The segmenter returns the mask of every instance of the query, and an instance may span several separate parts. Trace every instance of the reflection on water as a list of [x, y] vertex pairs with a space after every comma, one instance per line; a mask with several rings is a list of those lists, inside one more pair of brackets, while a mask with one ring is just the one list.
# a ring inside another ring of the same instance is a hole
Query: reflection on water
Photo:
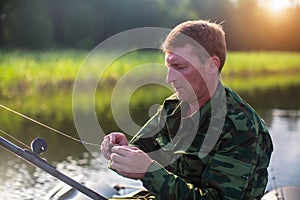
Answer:
[[[276, 90], [269, 93], [265, 91], [261, 93], [247, 94], [242, 95], [253, 107], [257, 109], [266, 122], [269, 127], [274, 144], [274, 151], [272, 157], [270, 168], [274, 172], [269, 174], [269, 182], [267, 188], [269, 190], [273, 189], [275, 184], [272, 178], [275, 177], [276, 186], [293, 185], [300, 186], [300, 171], [298, 170], [300, 163], [300, 113], [299, 96], [298, 92], [300, 87], [295, 87], [289, 93], [285, 90]], [[0, 147], [0, 199], [43, 199], [44, 194], [61, 181], [54, 178], [50, 175], [26, 163], [22, 160], [17, 158], [6, 150]], [[49, 143], [48, 151], [43, 155], [51, 163], [57, 167], [57, 169], [65, 173], [70, 176], [75, 176], [81, 174], [86, 175], [90, 181], [107, 180], [113, 183], [118, 182], [119, 178], [115, 173], [113, 176], [111, 171], [107, 169], [107, 162], [99, 155], [91, 155], [85, 151], [81, 144], [73, 142], [62, 137], [55, 137], [51, 134], [45, 138]], [[33, 127], [26, 123], [26, 131], [35, 132]], [[23, 132], [17, 137], [27, 139]], [[137, 109], [139, 113], [141, 109]], [[31, 142], [26, 141], [27, 144]]]
[[[2, 165], [0, 177], [0, 199], [12, 200], [19, 199], [37, 200], [41, 199], [56, 185], [60, 183], [60, 181], [38, 168], [35, 168], [29, 165], [22, 160], [17, 159], [13, 157], [8, 156], [6, 161], [0, 164]], [[56, 164], [56, 169], [71, 177], [82, 175], [85, 177], [82, 181], [99, 182], [101, 179], [101, 184], [108, 185], [112, 187], [118, 184], [125, 186], [136, 186], [140, 187], [142, 185], [140, 181], [120, 177], [118, 174], [107, 168], [108, 162], [103, 156], [96, 153], [94, 155], [84, 152], [82, 155], [75, 157], [68, 156], [64, 161]]]
[[[270, 131], [274, 144], [274, 150], [271, 161], [270, 168], [271, 171], [269, 180], [268, 189], [272, 189], [275, 185], [280, 186], [288, 186], [286, 185], [300, 186], [300, 174], [299, 170], [300, 162], [300, 110], [276, 110], [278, 109], [272, 111], [273, 120], [270, 126]], [[273, 176], [276, 179], [272, 180]]]

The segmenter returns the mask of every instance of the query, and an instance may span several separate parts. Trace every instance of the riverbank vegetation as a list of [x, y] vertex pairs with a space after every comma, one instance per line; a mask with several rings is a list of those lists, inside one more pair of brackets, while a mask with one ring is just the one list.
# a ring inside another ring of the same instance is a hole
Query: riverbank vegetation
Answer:
[[[35, 52], [29, 51], [12, 51], [2, 50], [0, 53], [0, 67], [1, 71], [0, 78], [0, 95], [4, 98], [12, 98], [28, 94], [31, 95], [42, 90], [55, 90], [72, 89], [75, 80], [80, 67], [83, 67], [96, 56], [91, 55], [86, 51], [71, 50], [47, 51], [39, 51]], [[222, 75], [224, 82], [235, 89], [240, 90], [245, 90], [256, 89], [260, 87], [273, 87], [283, 85], [294, 84], [300, 82], [300, 53], [290, 52], [229, 52]], [[101, 77], [101, 83], [106, 88], [113, 86], [123, 74], [138, 66], [156, 64], [163, 65], [163, 55], [159, 52], [147, 52], [135, 52], [124, 55], [117, 59], [106, 63], [112, 63], [108, 66], [101, 66], [106, 68], [101, 75], [100, 73], [94, 77]], [[105, 54], [98, 55], [90, 69], [96, 73], [101, 64], [107, 57]], [[165, 70], [162, 66], [162, 71]]]

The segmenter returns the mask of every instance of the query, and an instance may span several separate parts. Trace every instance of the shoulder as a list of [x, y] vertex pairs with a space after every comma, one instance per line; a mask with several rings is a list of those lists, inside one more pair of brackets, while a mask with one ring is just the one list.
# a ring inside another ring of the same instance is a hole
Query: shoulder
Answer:
[[244, 100], [236, 93], [227, 87], [224, 89], [226, 90], [227, 104], [227, 117], [233, 124], [237, 131], [247, 131], [251, 130], [251, 132], [257, 133], [260, 131], [267, 131], [266, 126], [263, 121], [262, 119], [254, 109]]

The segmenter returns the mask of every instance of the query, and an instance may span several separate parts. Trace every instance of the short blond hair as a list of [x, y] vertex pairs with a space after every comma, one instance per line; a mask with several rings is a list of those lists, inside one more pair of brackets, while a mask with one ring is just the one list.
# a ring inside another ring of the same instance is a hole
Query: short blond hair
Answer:
[[182, 42], [187, 40], [179, 40], [180, 34], [185, 34], [183, 35], [190, 37], [194, 41], [201, 45], [207, 53], [211, 56], [217, 56], [220, 60], [220, 64], [219, 71], [221, 72], [225, 62], [226, 58], [226, 53], [227, 49], [226, 48], [225, 33], [221, 25], [216, 23], [205, 20], [197, 20], [193, 21], [187, 21], [182, 23], [178, 25], [174, 28], [172, 30], [168, 35], [162, 45], [163, 52], [164, 51], [187, 44]]

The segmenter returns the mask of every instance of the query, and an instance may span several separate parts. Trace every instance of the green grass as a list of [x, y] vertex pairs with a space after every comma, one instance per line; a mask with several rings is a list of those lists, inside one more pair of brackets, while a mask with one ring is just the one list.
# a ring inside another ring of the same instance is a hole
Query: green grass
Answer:
[[227, 58], [223, 71], [223, 75], [222, 76], [225, 83], [227, 85], [238, 91], [245, 91], [252, 92], [258, 89], [262, 90], [270, 88], [281, 87], [281, 88], [286, 87], [292, 85], [300, 85], [300, 52], [229, 52]]
[[[99, 87], [112, 87], [120, 77], [135, 67], [151, 63], [163, 65], [163, 53], [147, 51], [140, 53], [134, 52], [122, 56], [112, 62], [110, 60], [115, 54], [103, 53], [95, 53], [91, 56], [88, 51], [68, 50], [48, 51], [40, 52], [0, 50], [0, 97], [11, 99], [18, 96], [33, 95], [45, 89], [55, 92], [54, 90], [71, 89], [78, 73], [79, 69], [87, 69], [80, 74], [80, 78], [94, 80], [100, 79]], [[278, 85], [298, 84], [300, 81], [300, 53], [286, 52], [229, 52], [227, 58], [222, 75], [224, 82], [235, 89], [240, 90], [253, 89], [262, 87], [274, 87]], [[150, 65], [145, 69], [144, 74], [151, 73], [153, 70]], [[166, 70], [163, 66], [161, 69]], [[165, 73], [165, 71], [159, 73]]]
[[227, 59], [224, 68], [224, 74], [226, 78], [226, 76], [235, 75], [253, 76], [268, 74], [273, 74], [292, 73], [296, 72], [300, 73], [300, 52], [228, 52]]
[[1, 72], [0, 77], [0, 95], [3, 97], [13, 97], [16, 95], [20, 95], [29, 94], [35, 91], [37, 92], [50, 85], [55, 85], [60, 82], [73, 81], [79, 67], [87, 53], [79, 51], [71, 51], [73, 50], [65, 51], [41, 52], [19, 51], [2, 51], [0, 53], [0, 68]]

